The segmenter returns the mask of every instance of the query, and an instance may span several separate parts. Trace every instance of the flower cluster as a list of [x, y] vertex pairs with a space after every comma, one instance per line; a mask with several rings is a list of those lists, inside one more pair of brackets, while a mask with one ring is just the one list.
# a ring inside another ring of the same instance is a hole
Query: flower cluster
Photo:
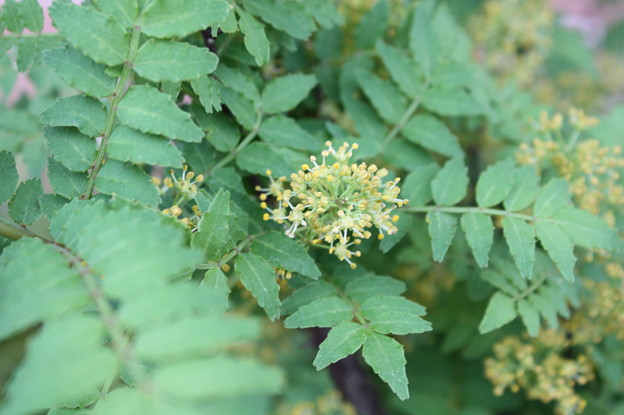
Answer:
[[526, 392], [529, 399], [539, 400], [546, 403], [555, 401], [555, 412], [559, 415], [571, 415], [581, 413], [587, 403], [575, 393], [574, 386], [583, 385], [594, 378], [591, 364], [585, 355], [580, 355], [575, 359], [562, 357], [561, 353], [568, 345], [565, 335], [557, 331], [549, 330], [541, 332], [538, 338], [527, 343], [514, 336], [507, 337], [494, 345], [494, 357], [485, 360], [485, 374], [494, 385], [494, 393], [501, 396], [506, 388], [516, 394], [521, 388]]
[[186, 202], [196, 198], [199, 190], [198, 186], [202, 183], [204, 179], [203, 175], [195, 176], [194, 172], [188, 170], [188, 166], [184, 165], [182, 169], [182, 174], [180, 178], [177, 178], [173, 170], [169, 171], [170, 177], [167, 177], [162, 180], [156, 177], [152, 177], [152, 181], [159, 189], [162, 195], [171, 190], [175, 193], [174, 201], [170, 207], [162, 210], [163, 213], [172, 217], [177, 218], [188, 227], [195, 231], [201, 219], [202, 212], [197, 205], [193, 205], [188, 215], [184, 215], [184, 217], [180, 218], [184, 214], [183, 206]]
[[[264, 219], [287, 224], [286, 235], [292, 238], [298, 235], [307, 243], [328, 248], [330, 253], [347, 262], [353, 269], [357, 266], [350, 260], [361, 255], [360, 251], [353, 251], [351, 247], [372, 236], [370, 229], [377, 228], [379, 239], [383, 239], [384, 235], [396, 233], [397, 229], [394, 224], [399, 217], [391, 214], [393, 210], [407, 203], [407, 200], [398, 198], [400, 190], [398, 186], [399, 178], [384, 183], [382, 179], [388, 175], [387, 169], [379, 169], [374, 165], [350, 163], [353, 151], [358, 148], [357, 143], [349, 146], [347, 142], [335, 150], [328, 140], [320, 162], [314, 155], [310, 157], [312, 165], [304, 164], [299, 171], [290, 176], [291, 181], [287, 185], [285, 176], [277, 179], [271, 177], [271, 171], [267, 171], [270, 181], [267, 188], [256, 187], [260, 192], [261, 206], [268, 211], [264, 215]], [[269, 207], [267, 202], [275, 200], [276, 206]]]

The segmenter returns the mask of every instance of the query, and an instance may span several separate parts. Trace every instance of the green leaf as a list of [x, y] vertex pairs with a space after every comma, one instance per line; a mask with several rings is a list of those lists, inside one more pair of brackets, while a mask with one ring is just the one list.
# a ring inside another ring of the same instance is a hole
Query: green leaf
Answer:
[[292, 172], [296, 170], [296, 166], [291, 165], [282, 153], [275, 151], [275, 147], [264, 143], [254, 142], [244, 148], [237, 156], [236, 162], [239, 167], [244, 170], [252, 173], [265, 175], [267, 169], [271, 170], [276, 177], [283, 176], [288, 177]]
[[206, 48], [202, 48], [185, 43], [166, 40], [157, 40], [151, 39], [144, 43], [138, 50], [133, 66], [134, 71], [144, 78], [155, 82], [164, 81], [190, 81], [213, 72], [216, 68], [219, 60], [217, 56]]
[[467, 241], [472, 251], [474, 257], [478, 265], [483, 268], [488, 267], [489, 255], [493, 242], [494, 226], [491, 219], [488, 215], [480, 213], [467, 213], [461, 216], [461, 229], [465, 232]]
[[427, 214], [428, 229], [431, 239], [432, 248], [434, 261], [441, 262], [449, 248], [456, 233], [458, 220], [456, 216], [454, 215], [438, 211], [432, 211]]
[[204, 75], [192, 81], [191, 84], [194, 92], [198, 95], [200, 102], [207, 113], [212, 114], [213, 110], [218, 112], [222, 110], [221, 101], [221, 89], [219, 83], [214, 78]]
[[5, 248], [0, 259], [0, 297], [2, 304], [0, 316], [0, 339], [5, 339], [45, 319], [58, 317], [70, 311], [79, 309], [88, 303], [90, 299], [79, 276], [74, 269], [68, 267], [66, 259], [51, 245], [43, 243], [40, 239], [24, 238]]
[[110, 159], [104, 165], [101, 169], [95, 181], [95, 188], [102, 193], [110, 195], [117, 195], [130, 200], [135, 200], [148, 205], [155, 206], [160, 203], [159, 191], [151, 181], [151, 177], [140, 168], [138, 166]]
[[491, 207], [497, 205], [506, 199], [512, 188], [514, 182], [515, 170], [515, 162], [511, 159], [506, 159], [488, 167], [485, 171], [481, 173], [476, 186], [476, 198], [478, 206], [483, 207]]
[[200, 359], [171, 364], [156, 370], [154, 377], [155, 386], [173, 399], [183, 402], [202, 401], [209, 399], [246, 395], [265, 394], [275, 394], [280, 391], [284, 383], [284, 376], [278, 369], [264, 365], [253, 360], [244, 360], [231, 357], [215, 357], [208, 359]]
[[458, 138], [453, 134], [445, 124], [433, 116], [425, 114], [421, 114], [413, 117], [401, 130], [402, 134], [410, 141], [427, 149], [449, 157], [461, 156], [465, 155], [459, 143]]
[[533, 269], [535, 261], [535, 233], [534, 228], [523, 220], [507, 216], [503, 218], [503, 233], [515, 262], [521, 274], [524, 278], [531, 279], [533, 275]]
[[314, 22], [305, 12], [302, 5], [294, 2], [272, 2], [268, 0], [245, 0], [244, 3], [246, 10], [255, 15], [260, 17], [277, 29], [286, 32], [291, 36], [298, 39], [307, 40], [315, 28]]
[[462, 200], [466, 195], [469, 181], [467, 168], [459, 156], [447, 161], [431, 182], [431, 188], [433, 199], [437, 205], [448, 206], [456, 204]]
[[316, 369], [320, 370], [356, 352], [363, 344], [367, 337], [365, 328], [360, 324], [350, 321], [343, 321], [331, 329], [327, 335], [326, 339], [320, 344], [318, 352], [313, 363]]
[[37, 0], [22, 0], [19, 4], [19, 8], [18, 12], [21, 20], [26, 28], [33, 32], [41, 32], [44, 24], [43, 11]]
[[279, 286], [276, 281], [275, 271], [271, 265], [262, 258], [252, 253], [243, 253], [238, 256], [235, 263], [235, 270], [244, 286], [256, 297], [259, 305], [264, 308], [269, 318], [273, 321], [279, 318], [280, 314]]
[[168, 140], [163, 137], [151, 134], [141, 132], [123, 125], [118, 125], [114, 129], [110, 137], [107, 151], [110, 158], [122, 161], [131, 161], [137, 163], [146, 163], [168, 167], [181, 168], [184, 160], [179, 150]]
[[223, 114], [205, 114], [200, 117], [196, 117], [196, 119], [202, 129], [206, 130], [206, 139], [218, 150], [222, 152], [228, 152], [234, 149], [240, 140], [241, 135], [235, 122], [229, 117]]
[[407, 101], [404, 95], [400, 92], [396, 86], [389, 81], [379, 78], [367, 70], [359, 69], [356, 73], [356, 77], [364, 93], [382, 118], [387, 122], [391, 124], [397, 124], [401, 119], [407, 108]]
[[48, 10], [56, 28], [76, 47], [97, 62], [112, 66], [122, 64], [127, 58], [129, 47], [129, 37], [125, 30], [113, 19], [97, 11], [94, 7], [78, 6], [66, 0], [61, 1], [55, 1]]
[[221, 301], [215, 301], [215, 303], [219, 303], [218, 308], [224, 311], [228, 309], [229, 306], [228, 301], [228, 297], [231, 291], [228, 285], [228, 279], [219, 267], [208, 270], [204, 275], [204, 278], [200, 284], [200, 288], [207, 288], [218, 294]]
[[433, 70], [437, 63], [437, 41], [433, 32], [431, 24], [434, 5], [433, 1], [425, 1], [417, 4], [413, 11], [412, 23], [409, 30], [409, 45], [416, 59], [422, 67], [427, 78], [430, 78]]
[[200, 142], [204, 136], [203, 131], [191, 121], [190, 114], [179, 109], [169, 96], [147, 85], [136, 85], [131, 87], [121, 101], [118, 107], [118, 116], [122, 123], [143, 132], [159, 135], [188, 142]]
[[209, 207], [204, 213], [200, 221], [198, 231], [193, 234], [191, 245], [201, 251], [207, 260], [219, 260], [227, 251], [233, 247], [233, 243], [228, 222], [230, 215], [230, 192], [221, 188], [216, 194]]
[[39, 203], [41, 210], [45, 217], [51, 220], [62, 207], [69, 202], [69, 200], [59, 195], [55, 194], [42, 194], [39, 198]]
[[244, 72], [238, 68], [230, 67], [224, 64], [220, 64], [214, 75], [224, 86], [233, 90], [241, 94], [246, 98], [254, 102], [258, 101], [260, 94], [255, 82], [253, 78], [246, 72]]
[[590, 249], [602, 249], [611, 250], [614, 242], [617, 237], [617, 231], [607, 225], [604, 221], [585, 210], [574, 208], [564, 208], [553, 217], [556, 223], [567, 235], [574, 244], [580, 246]]
[[100, 10], [111, 16], [124, 28], [132, 28], [138, 15], [138, 6], [136, 0], [95, 0], [95, 3]]
[[270, 43], [267, 37], [264, 29], [264, 25], [259, 22], [251, 15], [240, 9], [236, 10], [240, 18], [239, 23], [240, 29], [244, 36], [244, 43], [247, 50], [254, 58], [258, 66], [262, 66], [268, 63], [270, 59]]
[[314, 261], [309, 255], [305, 247], [301, 245], [279, 232], [271, 232], [262, 236], [255, 238], [251, 249], [254, 253], [263, 257], [272, 264], [271, 265], [277, 268], [282, 268], [311, 278], [316, 279], [320, 276], [320, 272]]
[[513, 321], [517, 316], [514, 299], [500, 292], [496, 292], [491, 298], [485, 311], [484, 316], [479, 326], [479, 331], [481, 334], [485, 334], [497, 329]]
[[106, 74], [104, 65], [96, 63], [76, 49], [67, 46], [65, 47], [46, 50], [42, 58], [43, 62], [50, 67], [64, 80], [73, 87], [91, 96], [100, 98], [112, 95], [115, 85], [115, 79]]
[[407, 233], [412, 227], [412, 215], [402, 213], [397, 215], [399, 218], [395, 225], [398, 227], [398, 231], [392, 234], [387, 235], [380, 241], [379, 245], [380, 249], [383, 253], [387, 253], [403, 239]]
[[283, 315], [291, 314], [301, 306], [306, 305], [319, 298], [332, 296], [337, 293], [337, 289], [332, 285], [322, 280], [321, 280], [311, 282], [295, 291], [287, 298], [283, 301], [281, 309]]
[[314, 151], [319, 151], [323, 145], [322, 141], [305, 130], [293, 119], [282, 115], [279, 115], [268, 118], [263, 122], [259, 131], [259, 135], [265, 141], [270, 144], [296, 149]]
[[255, 126], [257, 115], [257, 111], [254, 103], [242, 95], [229, 88], [221, 88], [221, 95], [223, 102], [234, 115], [237, 122], [247, 130], [252, 130]]
[[370, 274], [355, 279], [347, 283], [345, 291], [349, 298], [356, 302], [361, 303], [373, 297], [377, 296], [386, 295], [393, 296], [402, 294], [406, 289], [405, 284], [401, 281], [390, 277], [384, 276], [370, 275]]
[[525, 300], [520, 300], [517, 305], [518, 313], [530, 336], [536, 338], [539, 333], [540, 327], [540, 316], [538, 310], [529, 302]]
[[58, 99], [41, 114], [41, 122], [53, 126], [71, 126], [76, 127], [84, 134], [91, 137], [99, 137], [103, 132], [105, 127], [107, 116], [106, 108], [96, 99], [82, 95], [77, 95]]
[[353, 309], [346, 301], [336, 296], [331, 296], [314, 300], [314, 301], [301, 307], [284, 321], [284, 327], [289, 328], [329, 327], [334, 326], [344, 321], [353, 319]]
[[0, 181], [0, 204], [4, 203], [12, 197], [16, 189], [19, 177], [18, 174], [15, 161], [13, 155], [7, 151], [0, 151], [0, 178], [2, 178]]
[[201, 30], [205, 29], [210, 26], [213, 27], [220, 25], [227, 19], [228, 15], [231, 11], [231, 6], [225, 2], [220, 0], [204, 1], [206, 0], [153, 0], [144, 10], [140, 24], [142, 32], [150, 36], [158, 38], [163, 38], [176, 37], [181, 38]]
[[[114, 376], [117, 370], [117, 359], [111, 350], [103, 346], [104, 328], [95, 318], [77, 315], [46, 324], [28, 344], [28, 352], [24, 360], [14, 374], [7, 388], [7, 398], [3, 407], [5, 413], [18, 414], [35, 413], [53, 407], [62, 406], [70, 402], [78, 401], [94, 389], [100, 389], [106, 381]], [[62, 381], [59, 381], [58, 373], [63, 373]]]
[[519, 211], [525, 209], [531, 205], [539, 192], [540, 188], [539, 184], [540, 180], [535, 168], [533, 165], [525, 165], [516, 169], [516, 174], [514, 178], [514, 186], [505, 200], [504, 203], [505, 208], [510, 211]]
[[399, 49], [380, 41], [376, 44], [376, 50], [386, 67], [390, 73], [391, 77], [403, 92], [409, 96], [414, 97], [419, 93], [422, 88], [422, 83], [420, 79], [421, 75], [415, 62], [405, 53]]
[[476, 100], [474, 96], [470, 94], [461, 88], [454, 89], [448, 88], [434, 87], [427, 92], [421, 104], [428, 109], [442, 116], [473, 116], [483, 114], [483, 109], [480, 103]]
[[571, 204], [569, 187], [569, 183], [564, 179], [558, 178], [560, 179], [551, 179], [542, 189], [538, 195], [534, 207], [534, 216], [541, 218], [547, 218], [552, 217], [563, 208], [567, 207]]
[[[500, 273], [493, 270], [489, 269], [480, 273], [480, 278], [486, 281], [499, 290], [509, 295], [514, 297], [520, 293], [519, 287], [513, 282], [517, 282], [509, 278], [507, 274]], [[521, 281], [525, 282], [525, 280], [518, 278], [517, 281]]]
[[178, 403], [174, 404], [170, 403], [168, 399], [160, 394], [150, 393], [137, 388], [132, 388], [121, 386], [108, 393], [103, 397], [98, 399], [97, 407], [87, 413], [77, 412], [55, 414], [50, 412], [49, 415], [106, 415], [110, 414], [121, 415], [148, 414], [166, 414], [197, 415], [196, 412], [190, 411]]
[[295, 108], [298, 104], [306, 98], [310, 92], [316, 85], [317, 81], [315, 75], [295, 74], [291, 74], [276, 78], [267, 84], [262, 94], [262, 108], [265, 113], [272, 114], [288, 111]]
[[386, 295], [382, 294], [380, 295], [372, 296], [362, 303], [360, 308], [360, 312], [362, 316], [369, 320], [373, 320], [379, 318], [383, 315], [390, 312], [395, 312], [400, 313], [405, 316], [410, 316], [419, 317], [426, 314], [425, 308], [419, 304], [397, 295]]
[[409, 398], [408, 381], [405, 371], [405, 366], [406, 362], [402, 345], [392, 338], [380, 334], [374, 333], [369, 335], [363, 347], [363, 356], [366, 362], [381, 379], [389, 385], [392, 390], [401, 400], [405, 400]]
[[537, 236], [546, 251], [566, 280], [570, 282], [574, 282], [574, 267], [576, 260], [574, 253], [574, 246], [568, 237], [558, 225], [542, 221], [537, 221], [535, 226]]
[[40, 218], [41, 214], [38, 201], [39, 196], [43, 194], [43, 188], [40, 180], [36, 178], [32, 178], [19, 184], [14, 196], [9, 202], [8, 208], [10, 216], [18, 223], [27, 224], [32, 224]]
[[18, 50], [17, 51], [17, 67], [19, 72], [25, 72], [40, 65], [43, 54], [46, 50], [63, 46], [64, 40], [59, 34], [46, 34], [46, 36], [36, 36], [20, 37], [17, 41]]
[[378, 333], [385, 334], [391, 333], [397, 335], [403, 335], [415, 333], [421, 333], [432, 330], [431, 323], [419, 317], [412, 315], [406, 315], [400, 312], [394, 311], [389, 311], [378, 316], [371, 320], [369, 326]]
[[424, 206], [433, 199], [431, 188], [431, 182], [441, 168], [435, 163], [417, 167], [406, 177], [405, 182], [402, 187], [402, 195], [408, 199], [411, 206]]
[[358, 49], [363, 50], [372, 49], [377, 41], [383, 38], [388, 29], [389, 11], [388, 0], [377, 1], [361, 19], [356, 27], [354, 32], [355, 36], [355, 42]]
[[64, 167], [64, 166], [52, 158], [48, 158], [48, 179], [53, 190], [57, 193], [69, 199], [81, 196], [87, 188], [88, 178], [87, 174], [83, 172], [73, 172]]
[[95, 159], [96, 151], [96, 140], [79, 132], [76, 128], [70, 127], [49, 127], [47, 126], [43, 128], [43, 132], [50, 150], [55, 159], [60, 162], [68, 169], [74, 171], [86, 171], [91, 165]]
[[19, 14], [20, 10], [20, 4], [13, 0], [5, 0], [2, 10], [2, 19], [6, 25], [7, 30], [15, 34], [20, 34], [23, 30], [24, 24]]

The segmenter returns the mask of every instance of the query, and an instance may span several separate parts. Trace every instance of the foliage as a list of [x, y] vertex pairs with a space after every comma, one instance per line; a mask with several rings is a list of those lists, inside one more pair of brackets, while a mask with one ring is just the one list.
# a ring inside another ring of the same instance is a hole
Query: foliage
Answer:
[[[48, 12], [58, 33], [43, 33], [43, 11], [36, 0], [5, 1], [0, 17], [2, 59], [0, 81], [4, 110], [0, 115], [0, 345], [6, 354], [0, 414], [232, 414], [377, 413], [383, 406], [393, 413], [474, 414], [518, 413], [601, 414], [622, 412], [622, 358], [623, 202], [620, 107], [600, 121], [573, 107], [567, 118], [507, 81], [527, 86], [557, 60], [557, 53], [547, 56], [555, 28], [550, 12], [534, 17], [538, 34], [523, 27], [524, 18], [509, 15], [517, 7], [532, 17], [536, 3], [487, 1], [483, 18], [470, 18], [467, 31], [454, 14], [468, 3], [422, 1], [240, 0], [96, 0], [79, 5], [67, 0], [55, 0]], [[36, 97], [9, 103], [8, 95], [18, 71], [26, 73], [38, 89]]]

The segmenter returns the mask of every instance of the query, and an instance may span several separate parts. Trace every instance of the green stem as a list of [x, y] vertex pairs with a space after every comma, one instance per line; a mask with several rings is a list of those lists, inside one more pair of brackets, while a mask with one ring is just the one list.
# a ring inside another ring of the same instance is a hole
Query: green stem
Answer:
[[122, 72], [119, 78], [115, 89], [113, 93], [107, 118], [99, 149], [98, 149], [92, 169], [89, 176], [89, 180], [83, 198], [88, 199], [92, 197], [96, 178], [100, 170], [104, 160], [109, 140], [115, 123], [118, 105], [125, 93], [128, 82], [132, 79], [132, 64], [135, 58], [138, 47], [141, 32], [135, 28], [132, 34], [127, 60], [124, 65]]
[[430, 82], [427, 80], [424, 85], [423, 90], [418, 96], [414, 98], [410, 105], [406, 110], [399, 121], [390, 131], [384, 138], [382, 142], [382, 147], [385, 147], [394, 139], [416, 111], [420, 105], [420, 104], [430, 85]]
[[10, 225], [4, 223], [0, 223], [0, 236], [2, 236], [12, 240], [17, 240], [25, 236], [29, 235], [23, 230]]
[[544, 282], [545, 282], [547, 278], [547, 274], [543, 273], [545, 274], [540, 275], [540, 278], [533, 284], [524, 291], [520, 293], [514, 297], [514, 301], [519, 301], [527, 297], [532, 293], [541, 287]]
[[262, 234], [257, 234], [255, 235], [250, 235], [244, 239], [233, 249], [227, 253], [218, 261], [210, 261], [206, 263], [197, 265], [195, 269], [203, 269], [208, 270], [216, 268], [219, 268], [230, 261], [244, 250], [252, 241], [256, 237]]
[[477, 207], [463, 207], [429, 206], [425, 206], [423, 207], [409, 207], [404, 210], [409, 212], [420, 213], [425, 213], [433, 211], [438, 211], [448, 213], [454, 213], [458, 214], [469, 213], [481, 213], [494, 216], [503, 216], [512, 217], [529, 221], [535, 221], [540, 219], [530, 215], [521, 214], [499, 209], [493, 209]]
[[256, 121], [253, 127], [249, 132], [238, 145], [235, 149], [231, 151], [228, 155], [223, 158], [209, 170], [203, 176], [207, 177], [233, 160], [238, 154], [243, 149], [256, 137], [259, 131], [262, 120], [262, 112], [258, 111]]

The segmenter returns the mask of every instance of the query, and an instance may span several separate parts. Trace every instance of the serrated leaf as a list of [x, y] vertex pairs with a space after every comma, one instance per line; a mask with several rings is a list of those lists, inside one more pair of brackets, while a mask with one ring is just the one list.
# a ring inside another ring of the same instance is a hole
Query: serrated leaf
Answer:
[[488, 167], [485, 171], [480, 174], [476, 187], [476, 198], [478, 206], [483, 207], [492, 207], [502, 202], [510, 192], [514, 183], [515, 169], [514, 170], [515, 162], [511, 159], [506, 159]]
[[500, 292], [497, 292], [491, 297], [482, 320], [479, 326], [479, 332], [482, 334], [488, 333], [501, 327], [513, 321], [517, 316], [515, 305], [515, 301], [510, 297]]
[[503, 233], [515, 262], [521, 274], [524, 278], [531, 279], [533, 275], [533, 269], [535, 261], [535, 232], [533, 227], [521, 219], [510, 217], [503, 217]]
[[144, 43], [137, 52], [133, 67], [136, 73], [145, 78], [154, 82], [165, 81], [190, 81], [213, 72], [216, 68], [219, 60], [217, 56], [205, 48], [200, 48], [187, 43], [164, 40], [157, 40], [151, 39]]
[[33, 32], [41, 32], [44, 24], [43, 11], [37, 0], [22, 0], [19, 4], [18, 10], [19, 16], [21, 20], [26, 28]]
[[421, 74], [418, 70], [416, 63], [405, 53], [399, 49], [380, 41], [376, 46], [376, 50], [390, 74], [392, 78], [402, 91], [410, 97], [415, 97], [423, 87], [420, 79]]
[[427, 92], [422, 101], [422, 105], [428, 109], [442, 116], [473, 116], [483, 114], [483, 108], [473, 95], [460, 88], [450, 88], [434, 87]]
[[[14, 374], [7, 389], [7, 399], [3, 407], [4, 413], [19, 414], [34, 413], [81, 399], [95, 388], [99, 389], [106, 381], [114, 376], [117, 370], [117, 359], [112, 351], [102, 345], [104, 330], [103, 324], [92, 317], [77, 315], [46, 324], [28, 344], [28, 354]], [[62, 383], [56, 374], [64, 373]]]
[[13, 155], [7, 151], [0, 151], [0, 205], [10, 199], [15, 192], [19, 177], [18, 174], [15, 161]]
[[222, 152], [227, 152], [233, 150], [239, 142], [241, 136], [237, 124], [232, 118], [222, 114], [203, 114], [199, 116], [196, 115], [196, 119], [201, 128], [206, 131], [206, 139], [218, 150]]
[[313, 363], [316, 369], [320, 370], [356, 352], [362, 345], [367, 337], [366, 332], [363, 326], [357, 323], [349, 321], [343, 321], [330, 330], [325, 340], [320, 344], [318, 352]]
[[23, 31], [24, 25], [22, 19], [20, 18], [19, 11], [20, 5], [14, 0], [6, 0], [3, 5], [2, 12], [2, 20], [6, 25], [7, 30], [15, 34], [19, 34]]
[[461, 229], [465, 232], [467, 241], [472, 251], [474, 257], [478, 265], [483, 268], [488, 267], [489, 255], [493, 242], [494, 226], [491, 219], [488, 215], [480, 213], [467, 213], [462, 215], [461, 220]]
[[74, 171], [86, 171], [91, 165], [95, 159], [96, 151], [96, 140], [79, 132], [76, 128], [70, 127], [51, 127], [47, 126], [43, 128], [43, 133], [52, 154], [56, 160], [60, 162], [68, 169]]
[[41, 122], [53, 126], [71, 126], [76, 127], [83, 133], [91, 137], [99, 137], [103, 132], [105, 127], [107, 116], [106, 108], [96, 99], [82, 95], [77, 95], [58, 99], [41, 114]]
[[222, 110], [221, 101], [221, 89], [219, 84], [214, 78], [204, 75], [192, 81], [191, 84], [194, 92], [198, 95], [200, 102], [208, 114], [212, 114], [213, 110], [218, 112]]
[[39, 203], [41, 210], [43, 214], [47, 219], [51, 221], [54, 216], [63, 206], [69, 202], [69, 200], [59, 195], [49, 193], [51, 194], [42, 194], [39, 198]]
[[275, 232], [269, 232], [268, 234], [255, 238], [251, 250], [255, 253], [267, 259], [275, 268], [282, 268], [311, 278], [316, 279], [320, 276], [320, 272], [315, 263], [304, 247], [281, 233]]
[[223, 102], [234, 115], [237, 122], [247, 130], [253, 130], [257, 116], [257, 111], [254, 103], [239, 93], [229, 88], [221, 88], [221, 95]]
[[369, 335], [363, 347], [363, 356], [366, 362], [381, 379], [389, 385], [392, 390], [401, 400], [405, 400], [409, 397], [408, 382], [405, 370], [405, 366], [406, 362], [402, 345], [392, 338], [380, 334], [374, 333]]
[[434, 4], [431, 0], [417, 4], [414, 10], [412, 18], [412, 23], [409, 30], [409, 45], [417, 61], [419, 62], [428, 78], [431, 76], [433, 69], [437, 63], [437, 40], [432, 29], [432, 15]]
[[533, 165], [525, 165], [516, 169], [516, 174], [514, 178], [514, 185], [504, 202], [505, 208], [510, 211], [519, 211], [525, 209], [531, 205], [539, 192], [540, 188], [539, 184], [540, 180], [535, 168]]
[[138, 6], [136, 0], [94, 0], [98, 8], [114, 18], [122, 27], [131, 28], [134, 24], [138, 14]]
[[535, 217], [544, 218], [548, 218], [553, 216], [563, 208], [571, 204], [569, 187], [569, 183], [564, 179], [560, 178], [551, 179], [542, 189], [538, 195], [533, 209]]
[[466, 195], [469, 181], [468, 174], [468, 170], [461, 157], [456, 157], [446, 162], [431, 182], [431, 190], [433, 199], [437, 205], [448, 206], [456, 204], [462, 200]]
[[329, 327], [334, 326], [341, 322], [353, 319], [353, 310], [352, 306], [342, 299], [336, 296], [331, 296], [314, 300], [314, 301], [301, 307], [284, 321], [284, 327], [289, 328]]
[[202, 251], [206, 260], [219, 260], [227, 251], [233, 247], [233, 243], [228, 222], [228, 218], [230, 215], [230, 194], [228, 190], [220, 189], [215, 196], [209, 207], [203, 214], [199, 224], [198, 231], [193, 234], [192, 241], [192, 246]]
[[388, 81], [380, 78], [376, 76], [367, 70], [361, 69], [356, 72], [356, 77], [362, 90], [378, 113], [385, 121], [391, 124], [397, 124], [401, 119], [407, 108], [407, 101], [404, 95], [398, 89], [395, 85]]
[[425, 114], [421, 114], [415, 116], [405, 125], [401, 131], [404, 136], [410, 141], [427, 149], [449, 157], [464, 156], [463, 150], [459, 144], [458, 139], [449, 129], [445, 124], [433, 116]]
[[279, 286], [276, 281], [275, 271], [264, 259], [252, 253], [243, 253], [238, 256], [235, 263], [235, 270], [244, 286], [256, 297], [259, 305], [264, 308], [269, 318], [273, 321], [280, 317], [280, 313]]
[[282, 115], [279, 115], [268, 118], [263, 122], [259, 131], [260, 137], [268, 143], [300, 150], [319, 151], [322, 147], [322, 141], [305, 130], [293, 119]]
[[590, 249], [611, 249], [617, 233], [614, 229], [609, 227], [604, 221], [585, 210], [574, 208], [564, 208], [553, 217], [556, 223], [567, 235], [574, 244], [580, 246]]
[[118, 125], [114, 129], [110, 137], [107, 151], [110, 158], [122, 161], [131, 161], [137, 163], [146, 163], [168, 167], [181, 168], [184, 160], [179, 150], [165, 138], [160, 136], [141, 132], [123, 125]]
[[287, 315], [292, 313], [302, 306], [310, 303], [316, 299], [335, 295], [337, 291], [336, 287], [322, 280], [311, 282], [295, 291], [287, 298], [283, 301], [281, 310], [283, 315]]
[[435, 163], [425, 165], [417, 167], [406, 177], [405, 182], [402, 187], [402, 195], [409, 200], [410, 206], [424, 206], [433, 199], [431, 188], [431, 182], [441, 168]]
[[397, 295], [390, 295], [380, 294], [382, 295], [373, 296], [369, 298], [360, 305], [360, 312], [363, 317], [369, 320], [373, 320], [379, 318], [383, 315], [390, 312], [397, 312], [407, 317], [411, 316], [418, 317], [422, 316], [426, 314], [426, 309], [419, 304]]
[[200, 284], [200, 287], [208, 289], [218, 294], [220, 301], [214, 301], [220, 303], [218, 308], [224, 311], [228, 309], [229, 306], [228, 301], [228, 297], [231, 292], [231, 290], [228, 285], [228, 279], [221, 269], [217, 267], [209, 270], [204, 274], [204, 277]]
[[269, 62], [270, 56], [270, 43], [265, 33], [264, 26], [251, 15], [240, 9], [236, 11], [240, 18], [239, 23], [240, 30], [244, 35], [244, 43], [247, 50], [254, 58], [257, 65], [262, 66]]
[[144, 10], [140, 24], [142, 32], [150, 36], [158, 38], [163, 38], [176, 37], [181, 38], [198, 31], [205, 29], [210, 26], [214, 27], [223, 23], [231, 11], [231, 6], [225, 2], [220, 0], [214, 0], [207, 2], [204, 0], [153, 0]]
[[574, 282], [574, 267], [576, 260], [574, 253], [574, 246], [568, 237], [558, 225], [542, 221], [537, 221], [535, 225], [537, 237], [546, 251], [566, 280], [570, 282]]
[[275, 78], [268, 83], [262, 93], [262, 108], [265, 113], [270, 114], [274, 114], [288, 111], [294, 108], [307, 97], [310, 92], [316, 85], [317, 81], [315, 75], [295, 74], [291, 74]]
[[159, 191], [151, 181], [151, 177], [142, 170], [138, 166], [110, 159], [104, 165], [101, 169], [95, 181], [95, 187], [99, 192], [110, 195], [115, 194], [130, 200], [135, 200], [148, 205], [157, 206], [160, 201]]
[[527, 331], [531, 337], [535, 337], [539, 334], [540, 326], [540, 316], [538, 310], [529, 302], [525, 300], [520, 300], [517, 305], [518, 313], [521, 318], [523, 323], [527, 329]]
[[46, 36], [25, 36], [17, 39], [17, 69], [21, 72], [25, 72], [40, 65], [43, 54], [46, 50], [59, 47], [64, 45], [64, 39], [59, 34], [46, 34]]
[[113, 19], [99, 12], [93, 7], [78, 6], [68, 1], [55, 1], [49, 9], [50, 15], [56, 28], [75, 46], [97, 62], [112, 66], [122, 64], [127, 58], [129, 47], [129, 37], [124, 29]]
[[419, 317], [411, 315], [406, 315], [402, 313], [394, 311], [389, 311], [378, 316], [369, 322], [370, 328], [381, 334], [387, 334], [404, 335], [408, 334], [421, 333], [432, 330], [431, 323]]
[[302, 5], [292, 2], [272, 2], [268, 0], [244, 0], [246, 10], [255, 15], [260, 17], [265, 21], [277, 29], [286, 32], [291, 36], [298, 39], [307, 40], [315, 28], [314, 22], [305, 12]]
[[33, 178], [20, 183], [13, 197], [9, 202], [8, 209], [9, 213], [15, 222], [25, 224], [32, 224], [40, 218], [41, 213], [38, 201], [39, 196], [43, 194], [43, 188], [40, 180], [36, 178]]
[[118, 116], [122, 123], [143, 132], [159, 135], [188, 142], [200, 142], [204, 135], [203, 131], [191, 121], [190, 114], [179, 109], [169, 96], [147, 85], [136, 85], [131, 87], [121, 101], [118, 107]]
[[40, 239], [24, 238], [5, 248], [0, 259], [0, 296], [3, 306], [0, 315], [0, 339], [4, 339], [45, 319], [58, 317], [70, 311], [79, 309], [89, 302], [89, 295], [75, 270], [67, 266], [67, 261], [52, 245], [44, 244]]
[[105, 66], [95, 62], [76, 49], [69, 47], [65, 47], [46, 50], [42, 58], [43, 62], [50, 67], [71, 86], [91, 96], [100, 98], [112, 95], [115, 85], [115, 79], [109, 76], [105, 72]]
[[[514, 281], [509, 281], [506, 275], [493, 270], [488, 269], [481, 272], [480, 275], [481, 278], [489, 283], [496, 288], [507, 294], [511, 296], [517, 296], [520, 292], [519, 288], [512, 282]], [[519, 279], [521, 281], [525, 280]]]
[[434, 262], [442, 262], [451, 244], [456, 233], [458, 221], [457, 217], [454, 215], [438, 211], [432, 211], [427, 214], [428, 230], [431, 238], [431, 242]]
[[386, 276], [366, 275], [355, 279], [347, 284], [345, 293], [355, 302], [361, 303], [375, 296], [386, 295], [393, 296], [402, 294], [406, 289], [405, 283], [399, 280]]
[[48, 158], [48, 178], [53, 190], [57, 193], [69, 199], [80, 196], [85, 192], [88, 181], [88, 177], [86, 173], [82, 172], [74, 172], [69, 170], [52, 158]]

